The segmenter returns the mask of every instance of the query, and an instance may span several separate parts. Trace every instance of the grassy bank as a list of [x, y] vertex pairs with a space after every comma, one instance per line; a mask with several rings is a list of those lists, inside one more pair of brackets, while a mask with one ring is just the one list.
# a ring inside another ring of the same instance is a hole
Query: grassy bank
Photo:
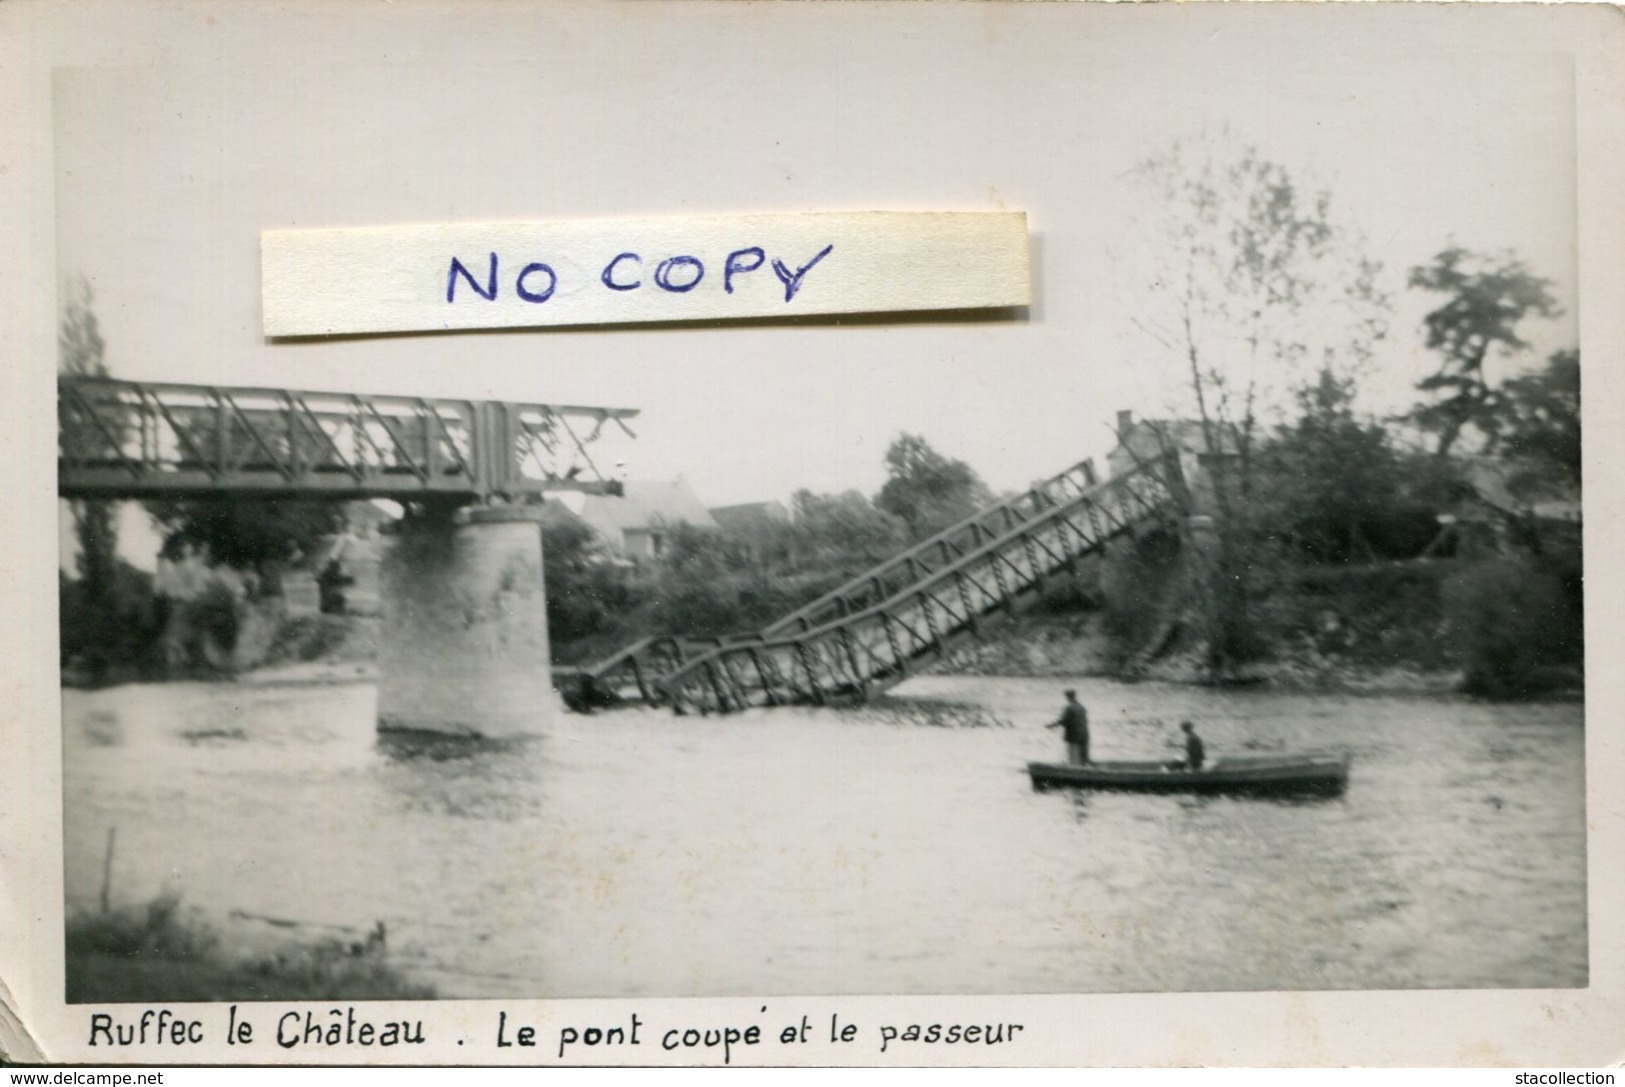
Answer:
[[348, 942], [334, 938], [287, 942], [251, 955], [233, 955], [225, 949], [219, 930], [182, 906], [177, 896], [162, 896], [143, 905], [71, 915], [66, 928], [66, 1001], [73, 1003], [260, 1001], [264, 1000], [419, 1000], [436, 998], [434, 988], [409, 981], [389, 963], [381, 929], [368, 939]]

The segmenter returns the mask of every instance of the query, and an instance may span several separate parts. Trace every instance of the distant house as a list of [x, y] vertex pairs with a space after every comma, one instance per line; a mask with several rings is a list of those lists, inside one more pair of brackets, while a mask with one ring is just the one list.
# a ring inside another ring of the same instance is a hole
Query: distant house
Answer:
[[[1117, 413], [1117, 445], [1106, 455], [1111, 477], [1118, 477], [1133, 471], [1137, 466], [1156, 459], [1168, 452], [1177, 451], [1188, 480], [1213, 457], [1214, 450], [1210, 445], [1207, 429], [1199, 420], [1136, 420], [1132, 411], [1122, 410]], [[1234, 428], [1223, 424], [1211, 424], [1220, 457], [1232, 456], [1239, 450]]]
[[1457, 457], [1463, 476], [1474, 492], [1439, 515], [1442, 541], [1454, 545], [1457, 555], [1507, 554], [1530, 550], [1580, 553], [1583, 515], [1578, 488], [1554, 479], [1531, 478], [1515, 461], [1489, 456]]
[[592, 494], [583, 496], [580, 507], [572, 512], [589, 526], [610, 554], [634, 561], [658, 560], [665, 554], [672, 528], [682, 525], [714, 530], [719, 524], [680, 475], [676, 480], [647, 482], [625, 481], [622, 495]]

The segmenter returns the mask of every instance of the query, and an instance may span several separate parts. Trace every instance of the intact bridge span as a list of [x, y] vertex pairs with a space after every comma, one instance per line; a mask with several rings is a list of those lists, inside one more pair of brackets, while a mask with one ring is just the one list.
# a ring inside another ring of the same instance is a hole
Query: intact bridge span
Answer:
[[110, 499], [223, 496], [249, 501], [296, 497], [335, 501], [386, 498], [401, 502], [409, 512], [388, 540], [380, 571], [382, 615], [378, 649], [378, 722], [381, 729], [498, 737], [532, 734], [546, 729], [554, 704], [546, 621], [539, 505], [524, 500], [557, 490], [615, 491], [593, 462], [590, 448], [608, 426], [630, 433], [631, 409], [61, 377], [58, 382], [58, 490], [65, 499]]

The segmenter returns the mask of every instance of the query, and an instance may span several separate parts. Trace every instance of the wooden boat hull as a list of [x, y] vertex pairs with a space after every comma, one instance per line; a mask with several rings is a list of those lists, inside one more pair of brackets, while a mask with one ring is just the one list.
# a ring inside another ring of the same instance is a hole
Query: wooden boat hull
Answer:
[[1035, 788], [1066, 787], [1155, 792], [1180, 792], [1270, 795], [1337, 795], [1346, 790], [1349, 762], [1346, 756], [1306, 756], [1302, 757], [1254, 757], [1221, 759], [1203, 770], [1170, 769], [1162, 762], [1101, 762], [1087, 765], [1028, 763], [1028, 770]]

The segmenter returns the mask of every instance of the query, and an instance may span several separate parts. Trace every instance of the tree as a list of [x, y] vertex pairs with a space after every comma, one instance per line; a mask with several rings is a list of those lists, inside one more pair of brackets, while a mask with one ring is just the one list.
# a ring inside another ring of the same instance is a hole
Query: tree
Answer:
[[[118, 577], [116, 507], [111, 500], [81, 499], [68, 502], [79, 550], [75, 563], [80, 582], [76, 589], [75, 621], [91, 631], [105, 631], [118, 629]], [[59, 327], [59, 372], [68, 376], [105, 377], [104, 343], [94, 309], [94, 293], [88, 281], [82, 276], [68, 285], [67, 297]], [[100, 662], [104, 656], [92, 653], [92, 660]], [[71, 637], [64, 624], [63, 638]]]
[[1418, 383], [1418, 390], [1440, 397], [1416, 409], [1410, 416], [1421, 429], [1437, 437], [1436, 454], [1446, 456], [1470, 426], [1493, 442], [1500, 419], [1500, 399], [1485, 377], [1486, 361], [1513, 356], [1530, 346], [1518, 335], [1518, 327], [1531, 316], [1554, 318], [1562, 313], [1550, 291], [1551, 281], [1539, 277], [1511, 253], [1484, 255], [1453, 245], [1437, 254], [1431, 264], [1410, 269], [1409, 286], [1445, 295], [1445, 302], [1425, 316], [1426, 346], [1440, 355], [1440, 369]]
[[1578, 350], [1571, 349], [1555, 352], [1542, 370], [1507, 380], [1499, 391], [1496, 417], [1491, 430], [1491, 449], [1523, 462], [1525, 469], [1519, 476], [1530, 483], [1551, 479], [1577, 488], [1581, 482], [1580, 358]]
[[1151, 210], [1137, 221], [1142, 235], [1127, 260], [1141, 265], [1132, 280], [1140, 290], [1141, 314], [1134, 322], [1176, 362], [1183, 390], [1179, 415], [1199, 421], [1207, 477], [1204, 481], [1215, 529], [1212, 547], [1197, 550], [1207, 568], [1200, 581], [1207, 613], [1209, 669], [1221, 675], [1258, 650], [1250, 614], [1250, 585], [1260, 575], [1255, 557], [1254, 454], [1262, 417], [1284, 417], [1296, 392], [1328, 376], [1334, 383], [1350, 381], [1363, 371], [1386, 332], [1385, 298], [1379, 287], [1380, 265], [1365, 256], [1362, 236], [1333, 219], [1329, 192], [1304, 187], [1287, 168], [1225, 131], [1173, 144], [1130, 172]]
[[73, 376], [105, 376], [104, 343], [94, 309], [94, 293], [87, 279], [81, 276], [68, 286], [68, 296], [59, 328], [59, 372]]
[[273, 574], [275, 566], [314, 549], [321, 537], [342, 531], [348, 522], [342, 503], [299, 499], [256, 499], [245, 501], [230, 496], [186, 499], [157, 499], [147, 502], [147, 510], [165, 532], [165, 552], [173, 558], [184, 545], [204, 549], [210, 562], [267, 575]]
[[820, 565], [844, 566], [854, 564], [873, 564], [902, 549], [907, 541], [907, 526], [895, 516], [877, 507], [856, 490], [831, 495], [799, 490], [792, 497], [793, 545], [798, 556]]
[[898, 518], [905, 524], [911, 539], [922, 539], [972, 514], [993, 501], [992, 493], [976, 472], [963, 461], [948, 458], [934, 450], [922, 436], [904, 433], [892, 442], [884, 456], [889, 477], [874, 501], [877, 508]]
[[1317, 562], [1345, 562], [1372, 557], [1371, 527], [1382, 522], [1394, 505], [1401, 486], [1402, 467], [1383, 427], [1359, 420], [1353, 411], [1353, 382], [1324, 370], [1318, 382], [1298, 390], [1299, 416], [1293, 423], [1281, 427], [1260, 453], [1261, 529], [1285, 543], [1294, 556]]
[[550, 641], [556, 647], [614, 631], [637, 603], [625, 577], [603, 558], [591, 528], [567, 512], [543, 517], [543, 570]]
[[1329, 192], [1305, 187], [1284, 167], [1226, 130], [1175, 143], [1130, 171], [1149, 209], [1132, 224], [1139, 235], [1125, 256], [1138, 302], [1134, 323], [1176, 362], [1184, 395], [1179, 414], [1201, 420], [1209, 454], [1248, 450], [1261, 414], [1285, 414], [1297, 389], [1328, 371], [1342, 378], [1359, 376], [1386, 333], [1386, 298], [1379, 286], [1381, 265], [1365, 257], [1363, 236], [1333, 219]]

